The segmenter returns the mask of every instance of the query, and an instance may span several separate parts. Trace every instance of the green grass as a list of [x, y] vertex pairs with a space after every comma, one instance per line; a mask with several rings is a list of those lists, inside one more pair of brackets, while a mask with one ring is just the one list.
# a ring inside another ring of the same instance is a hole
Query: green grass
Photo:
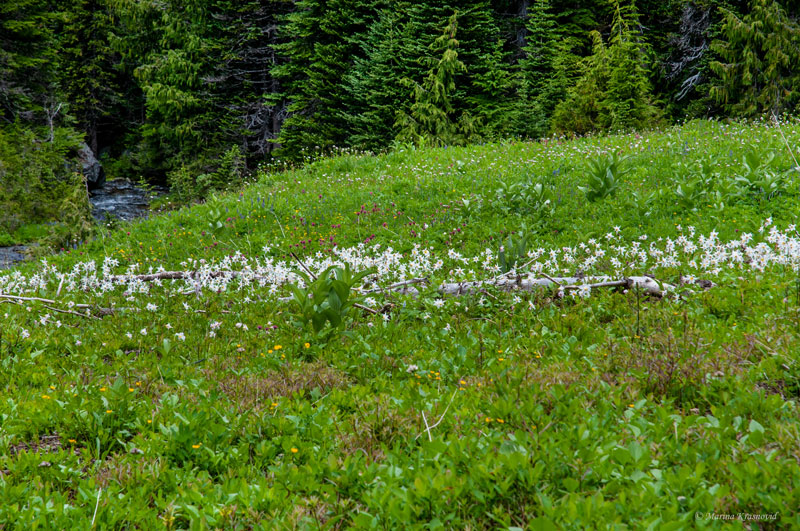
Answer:
[[[0, 293], [54, 300], [0, 304], [0, 526], [63, 528], [109, 527], [156, 528], [574, 528], [599, 527], [672, 529], [731, 526], [713, 515], [777, 515], [760, 524], [767, 528], [800, 526], [800, 425], [798, 421], [800, 300], [796, 230], [800, 177], [782, 135], [795, 152], [800, 144], [800, 122], [781, 125], [695, 122], [662, 131], [572, 140], [399, 151], [380, 156], [350, 155], [320, 160], [297, 171], [264, 173], [239, 192], [107, 231], [80, 247], [0, 276]], [[676, 285], [683, 274], [715, 281], [716, 286], [656, 301], [634, 291], [593, 289], [589, 298], [559, 296], [552, 290], [508, 294], [497, 290], [442, 300], [436, 290], [441, 282], [493, 278], [500, 245], [521, 231], [527, 236], [526, 254], [548, 275], [649, 274]], [[318, 274], [335, 250], [358, 270], [374, 265], [381, 285], [413, 277], [429, 277], [419, 297], [375, 293], [361, 303], [386, 312], [376, 315], [352, 308], [341, 327], [314, 333], [293, 302], [280, 300], [301, 277], [293, 253]], [[108, 275], [159, 270], [198, 271], [196, 279], [110, 286]], [[595, 180], [602, 187], [614, 177], [615, 193], [583, 193], [606, 151], [628, 156], [624, 170]], [[738, 241], [719, 264], [698, 248], [713, 230], [719, 242]], [[58, 311], [85, 312], [77, 303], [117, 310], [98, 319]], [[632, 250], [635, 243], [648, 258], [645, 264]], [[240, 271], [236, 279], [209, 272]]]

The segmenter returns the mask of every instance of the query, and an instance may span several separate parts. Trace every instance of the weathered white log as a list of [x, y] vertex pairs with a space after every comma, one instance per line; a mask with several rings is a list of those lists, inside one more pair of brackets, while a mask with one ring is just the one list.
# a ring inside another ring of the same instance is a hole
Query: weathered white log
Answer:
[[0, 293], [0, 302], [9, 302], [17, 304], [23, 304], [23, 302], [38, 302], [43, 303], [44, 307], [50, 310], [61, 313], [70, 314], [82, 317], [93, 318], [103, 317], [109, 315], [113, 315], [117, 312], [122, 311], [136, 311], [128, 308], [106, 308], [88, 304], [73, 304], [71, 308], [86, 310], [86, 313], [81, 313], [66, 309], [51, 306], [59, 303], [53, 300], [36, 297], [24, 297], [5, 294]]
[[[132, 275], [116, 275], [109, 277], [114, 282], [126, 282], [132, 280], [136, 280], [144, 282], [150, 282], [158, 280], [192, 280], [197, 278], [199, 273], [196, 271], [162, 271], [164, 272], [146, 274]], [[377, 287], [365, 289], [354, 289], [360, 294], [367, 294], [385, 292], [391, 292], [397, 294], [419, 296], [419, 290], [413, 285], [428, 283], [428, 278], [414, 278], [407, 280], [401, 281], [386, 287]], [[243, 273], [240, 271], [232, 271], [211, 271], [204, 274], [211, 279], [226, 276], [234, 279]], [[181, 293], [185, 295], [196, 294], [197, 288]], [[252, 280], [263, 280], [267, 278], [253, 275]]]
[[440, 285], [438, 290], [441, 295], [456, 296], [478, 292], [489, 287], [494, 287], [503, 291], [530, 291], [540, 288], [557, 288], [561, 291], [578, 290], [584, 287], [592, 289], [620, 287], [628, 289], [638, 289], [641, 293], [657, 297], [663, 297], [666, 293], [675, 291], [675, 287], [646, 276], [634, 276], [621, 279], [611, 280], [606, 278], [590, 277], [581, 278], [575, 277], [552, 277], [542, 278], [520, 277], [508, 278], [504, 277], [486, 281], [478, 281], [454, 283], [444, 283]]
[[[157, 280], [170, 280], [193, 279], [197, 277], [199, 273], [196, 271], [164, 271], [158, 273], [142, 274], [136, 275], [132, 274], [116, 275], [111, 276], [110, 279], [113, 282], [124, 282], [132, 280], [138, 280], [144, 282], [149, 282]], [[213, 271], [207, 273], [207, 277], [214, 278], [225, 276], [235, 277], [242, 273], [239, 271]]]
[[419, 291], [412, 285], [417, 284], [426, 284], [430, 281], [426, 278], [413, 278], [411, 279], [395, 283], [385, 287], [377, 286], [379, 287], [364, 289], [357, 289], [356, 291], [360, 294], [367, 294], [385, 292], [390, 292], [398, 294], [409, 294], [415, 297], [419, 295]]

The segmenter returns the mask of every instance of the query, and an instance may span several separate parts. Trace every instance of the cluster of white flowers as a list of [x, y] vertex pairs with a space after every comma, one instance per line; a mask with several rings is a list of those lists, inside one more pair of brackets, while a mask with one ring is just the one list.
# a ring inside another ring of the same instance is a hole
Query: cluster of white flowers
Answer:
[[[715, 230], [706, 235], [697, 234], [693, 227], [679, 227], [675, 238], [640, 236], [626, 242], [617, 227], [600, 239], [590, 239], [575, 246], [533, 249], [528, 252], [524, 270], [516, 273], [533, 277], [544, 273], [555, 276], [573, 276], [579, 271], [585, 275], [619, 277], [632, 274], [655, 273], [662, 269], [679, 269], [686, 278], [713, 277], [726, 270], [760, 272], [777, 266], [796, 272], [800, 271], [800, 238], [794, 225], [779, 230], [768, 218], [756, 234], [744, 233], [731, 241], [722, 241]], [[214, 292], [244, 292], [240, 300], [256, 301], [265, 290], [275, 294], [285, 284], [303, 284], [296, 262], [271, 258], [267, 247], [262, 257], [249, 258], [237, 252], [218, 261], [190, 260], [181, 263], [181, 268], [191, 275], [170, 275], [161, 268], [142, 272], [135, 263], [120, 273], [118, 260], [105, 258], [99, 271], [94, 261], [78, 262], [71, 269], [63, 271], [45, 261], [36, 272], [27, 276], [16, 270], [0, 276], [0, 293], [25, 296], [37, 296], [58, 291], [69, 299], [78, 292], [108, 293], [116, 291], [131, 301], [137, 301], [148, 310], [155, 312], [160, 307], [155, 303], [173, 294], [206, 290]], [[369, 246], [363, 244], [342, 249], [331, 255], [319, 253], [304, 260], [309, 269], [318, 271], [334, 265], [350, 267], [358, 271], [373, 267], [376, 272], [369, 280], [385, 283], [417, 277], [442, 277], [452, 281], [485, 279], [499, 273], [496, 250], [488, 248], [475, 256], [466, 257], [451, 248], [438, 257], [435, 250], [416, 245], [406, 254], [378, 244]], [[584, 285], [572, 296], [584, 298], [591, 296], [591, 289]], [[209, 335], [213, 337], [220, 324], [215, 322], [211, 324]], [[137, 275], [159, 275], [165, 276], [159, 281]], [[49, 315], [42, 318], [41, 326], [52, 322]], [[194, 311], [185, 301], [183, 306], [187, 312]], [[441, 307], [444, 301], [435, 301], [434, 306]]]

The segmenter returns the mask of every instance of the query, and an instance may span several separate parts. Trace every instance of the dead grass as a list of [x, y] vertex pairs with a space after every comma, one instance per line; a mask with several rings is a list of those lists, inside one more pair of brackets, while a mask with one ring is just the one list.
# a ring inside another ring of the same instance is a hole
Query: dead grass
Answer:
[[672, 329], [661, 332], [656, 332], [637, 340], [612, 346], [610, 355], [606, 358], [605, 371], [631, 383], [631, 376], [644, 394], [682, 397], [685, 392], [708, 384], [709, 378], [722, 378], [741, 375], [761, 355], [752, 336], [747, 336], [744, 341], [729, 343], [719, 346], [704, 341], [697, 335], [691, 333], [679, 338], [675, 336]]
[[159, 460], [145, 456], [138, 456], [138, 459], [130, 459], [127, 455], [118, 453], [111, 455], [101, 463], [99, 463], [94, 476], [97, 483], [103, 489], [107, 488], [109, 484], [113, 482], [124, 488], [128, 486], [137, 484], [145, 478], [153, 479], [158, 477], [162, 468]]
[[350, 415], [349, 419], [336, 425], [337, 433], [337, 439], [343, 452], [349, 456], [359, 452], [364, 454], [369, 462], [382, 460], [385, 456], [384, 449], [389, 448], [397, 441], [405, 440], [411, 434], [419, 433], [422, 429], [422, 418], [420, 413], [414, 410], [400, 411], [394, 407], [387, 396], [380, 395], [357, 401], [357, 410]]
[[40, 436], [38, 440], [34, 441], [26, 441], [15, 444], [9, 447], [10, 454], [13, 456], [25, 451], [32, 453], [54, 453], [60, 451], [62, 445], [60, 437], [57, 433], [52, 433], [54, 434]]
[[211, 381], [216, 383], [216, 389], [236, 404], [240, 412], [250, 410], [258, 411], [269, 407], [275, 398], [292, 395], [299, 392], [307, 392], [317, 389], [324, 394], [335, 388], [346, 388], [352, 383], [348, 375], [337, 369], [320, 362], [298, 365], [287, 365], [280, 370], [269, 371], [263, 375], [238, 374], [219, 368], [201, 370], [202, 374]]

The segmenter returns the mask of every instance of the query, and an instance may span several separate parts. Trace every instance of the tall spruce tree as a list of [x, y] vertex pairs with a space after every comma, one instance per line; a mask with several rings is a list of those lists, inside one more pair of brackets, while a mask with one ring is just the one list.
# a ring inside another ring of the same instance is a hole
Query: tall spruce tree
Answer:
[[112, 0], [117, 20], [112, 43], [122, 56], [122, 64], [142, 93], [142, 118], [136, 126], [139, 145], [133, 158], [133, 168], [137, 173], [161, 175], [186, 165], [199, 172], [212, 170], [217, 157], [228, 150], [231, 142], [243, 146], [241, 119], [235, 118], [248, 85], [229, 83], [239, 68], [235, 45], [249, 40], [239, 16], [249, 4], [234, 4], [212, 0], [173, 0], [162, 3], [145, 3], [134, 0]]
[[407, 110], [408, 100], [405, 90], [398, 90], [398, 84], [403, 78], [420, 79], [424, 74], [424, 66], [404, 49], [415, 36], [407, 34], [406, 15], [395, 2], [390, 8], [383, 9], [364, 37], [361, 46], [365, 54], [355, 58], [352, 70], [344, 79], [348, 102], [345, 112], [346, 125], [348, 134], [347, 145], [378, 151], [385, 148], [396, 135], [394, 126], [398, 110]]
[[549, 130], [549, 121], [555, 107], [564, 96], [567, 84], [564, 69], [559, 67], [560, 54], [567, 53], [559, 44], [554, 13], [552, 13], [550, 0], [534, 0], [527, 13], [525, 45], [522, 50], [524, 54], [518, 63], [516, 80], [518, 85], [516, 101], [517, 107], [513, 133], [526, 137], [533, 138], [545, 135]]
[[421, 83], [427, 76], [432, 64], [441, 58], [441, 53], [430, 45], [440, 36], [454, 10], [458, 7], [458, 57], [469, 69], [456, 72], [456, 88], [449, 98], [456, 112], [465, 111], [482, 121], [482, 134], [488, 137], [506, 135], [512, 120], [513, 92], [507, 54], [503, 47], [499, 23], [490, 3], [484, 0], [453, 3], [441, 2], [411, 2], [398, 0], [382, 11], [380, 17], [363, 39], [363, 57], [356, 60], [353, 68], [346, 80], [350, 102], [346, 112], [348, 126], [352, 132], [351, 145], [373, 149], [384, 149], [397, 134], [396, 119], [398, 111], [409, 112], [413, 101], [404, 90], [399, 90], [401, 80], [408, 79]]
[[285, 18], [281, 32], [284, 42], [275, 47], [285, 61], [273, 69], [273, 73], [282, 83], [282, 96], [288, 103], [289, 115], [282, 125], [279, 140], [284, 156], [298, 157], [306, 150], [323, 150], [346, 145], [349, 134], [344, 111], [348, 106], [348, 94], [342, 81], [363, 52], [360, 44], [363, 35], [378, 16], [381, 0], [367, 0], [359, 2], [344, 0], [298, 0], [294, 11]]
[[582, 76], [570, 90], [566, 99], [555, 108], [552, 127], [555, 132], [567, 132], [580, 134], [596, 131], [649, 127], [660, 119], [660, 112], [653, 100], [646, 64], [649, 51], [645, 40], [633, 30], [639, 17], [633, 1], [623, 6], [614, 0], [615, 12], [609, 43], [605, 44], [599, 32], [593, 32], [594, 54], [584, 60]]
[[60, 33], [61, 59], [61, 83], [66, 93], [70, 113], [76, 120], [76, 125], [86, 136], [87, 145], [97, 154], [101, 145], [108, 146], [116, 135], [121, 132], [119, 123], [125, 114], [122, 99], [121, 81], [117, 67], [120, 59], [110, 46], [109, 34], [113, 21], [105, 0], [76, 0], [65, 14], [63, 26]]
[[0, 2], [0, 115], [7, 124], [19, 119], [32, 123], [45, 123], [49, 112], [51, 118], [58, 107], [60, 96], [57, 92], [57, 78], [58, 56], [54, 28], [61, 13], [54, 10], [47, 0], [19, 0], [12, 2]]
[[286, 104], [279, 99], [280, 84], [271, 71], [280, 63], [276, 48], [279, 22], [292, 8], [291, 0], [251, 0], [246, 2], [236, 3], [229, 9], [216, 15], [226, 21], [226, 34], [219, 58], [214, 61], [213, 74], [206, 77], [205, 81], [214, 95], [214, 104], [223, 111], [224, 118], [219, 125], [224, 143], [239, 145], [243, 154], [254, 161], [273, 151], [281, 124], [286, 115]]
[[430, 68], [425, 79], [421, 84], [407, 78], [403, 80], [403, 85], [411, 88], [412, 102], [408, 111], [398, 111], [396, 126], [398, 131], [397, 139], [402, 142], [411, 142], [422, 145], [461, 145], [477, 138], [477, 122], [466, 110], [458, 113], [452, 102], [452, 97], [455, 92], [457, 75], [467, 69], [458, 56], [457, 24], [458, 16], [456, 12], [450, 18], [441, 36], [435, 40], [431, 48], [440, 57], [430, 61]]
[[753, 116], [764, 113], [779, 113], [797, 110], [800, 100], [800, 21], [790, 16], [776, 0], [753, 0], [751, 12], [741, 17], [731, 11], [723, 9], [724, 23], [722, 30], [724, 38], [715, 41], [711, 47], [722, 59], [712, 63], [711, 67], [717, 78], [710, 93], [722, 105], [726, 112], [739, 116]]

